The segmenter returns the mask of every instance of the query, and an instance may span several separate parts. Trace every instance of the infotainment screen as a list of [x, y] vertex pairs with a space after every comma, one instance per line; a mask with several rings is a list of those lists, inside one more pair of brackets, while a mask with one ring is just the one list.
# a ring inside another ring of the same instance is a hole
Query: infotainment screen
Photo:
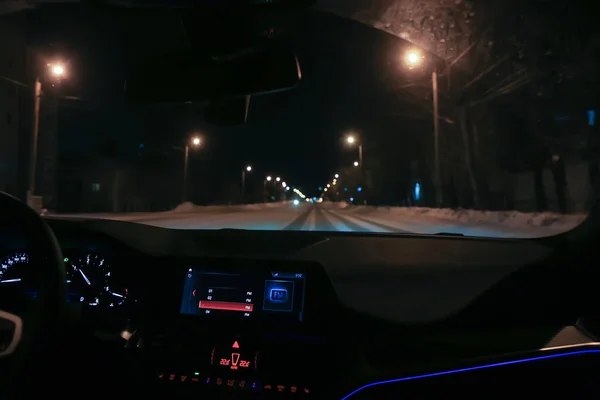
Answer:
[[188, 269], [185, 278], [180, 314], [195, 315], [215, 318], [266, 319], [288, 320], [302, 322], [304, 318], [305, 280], [305, 273], [301, 271], [291, 272], [249, 269], [245, 272], [217, 272], [209, 269], [192, 267]]

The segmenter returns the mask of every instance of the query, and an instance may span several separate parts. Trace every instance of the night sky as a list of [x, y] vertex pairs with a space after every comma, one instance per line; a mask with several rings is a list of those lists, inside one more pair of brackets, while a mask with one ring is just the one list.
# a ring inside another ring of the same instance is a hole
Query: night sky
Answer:
[[381, 78], [398, 72], [400, 55], [408, 44], [395, 37], [349, 20], [312, 11], [295, 22], [294, 28], [285, 32], [286, 38], [296, 49], [301, 65], [303, 79], [297, 89], [277, 94], [253, 97], [247, 124], [239, 127], [220, 128], [205, 124], [200, 110], [191, 106], [140, 108], [125, 103], [122, 92], [127, 61], [136, 48], [131, 31], [148, 33], [140, 47], [152, 49], [154, 36], [169, 30], [168, 26], [111, 25], [110, 18], [90, 12], [67, 12], [57, 7], [32, 14], [29, 18], [32, 42], [49, 54], [67, 58], [70, 77], [60, 87], [61, 94], [80, 97], [85, 101], [62, 101], [60, 111], [60, 151], [95, 151], [104, 141], [115, 140], [124, 156], [135, 154], [141, 142], [148, 149], [168, 149], [174, 145], [181, 145], [189, 132], [201, 132], [206, 145], [191, 157], [190, 174], [215, 187], [225, 180], [237, 179], [244, 165], [251, 164], [255, 169], [255, 179], [270, 174], [283, 175], [288, 182], [303, 188], [309, 195], [328, 180], [340, 165], [346, 165], [356, 158], [355, 152], [343, 145], [343, 136], [350, 131], [360, 132], [367, 144], [371, 135], [390, 135], [399, 125], [409, 130], [407, 123], [396, 122], [394, 126], [382, 122], [382, 113], [390, 107], [386, 102], [386, 82]]

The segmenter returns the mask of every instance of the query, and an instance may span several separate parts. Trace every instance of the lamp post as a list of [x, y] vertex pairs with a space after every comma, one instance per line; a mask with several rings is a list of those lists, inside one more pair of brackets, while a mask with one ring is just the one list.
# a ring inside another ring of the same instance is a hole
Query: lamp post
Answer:
[[[27, 194], [27, 203], [30, 207], [34, 207], [33, 198], [35, 194], [37, 160], [39, 130], [40, 110], [42, 91], [42, 84], [39, 76], [37, 76], [34, 85], [34, 112], [33, 131], [31, 149], [31, 153], [29, 169], [29, 178]], [[56, 78], [62, 78], [65, 74], [65, 67], [61, 64], [50, 64], [49, 66], [51, 75]]]
[[182, 202], [186, 202], [187, 192], [187, 180], [188, 172], [189, 156], [189, 152], [190, 144], [195, 147], [199, 147], [201, 143], [201, 139], [195, 135], [186, 145], [184, 149], [184, 168], [183, 172], [182, 195]]
[[[441, 184], [442, 184], [441, 180], [439, 138], [439, 120], [438, 81], [437, 71], [434, 69], [431, 75], [433, 98], [433, 113], [434, 147], [434, 181], [436, 202], [439, 208], [441, 207], [443, 200], [442, 196], [443, 196]], [[424, 58], [417, 50], [411, 50], [405, 54], [405, 60], [410, 69], [420, 64]]]
[[249, 165], [242, 170], [242, 181], [241, 196], [242, 204], [244, 203], [245, 191], [246, 172], [250, 172], [252, 171], [252, 167]]

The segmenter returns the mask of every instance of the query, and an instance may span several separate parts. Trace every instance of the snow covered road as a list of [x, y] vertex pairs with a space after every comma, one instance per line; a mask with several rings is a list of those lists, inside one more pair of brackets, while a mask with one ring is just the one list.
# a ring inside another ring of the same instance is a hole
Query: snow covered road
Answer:
[[53, 217], [100, 218], [129, 221], [162, 227], [178, 229], [221, 229], [225, 228], [259, 230], [288, 230], [401, 233], [420, 233], [424, 234], [445, 233], [460, 234], [474, 236], [527, 238], [554, 235], [571, 229], [583, 221], [586, 215], [569, 215], [565, 216], [546, 213], [541, 214], [510, 212], [490, 212], [417, 208], [349, 206], [341, 203], [305, 204], [279, 203], [260, 205], [198, 207], [194, 206], [180, 207], [176, 210], [167, 212], [116, 214], [82, 214], [55, 216]]

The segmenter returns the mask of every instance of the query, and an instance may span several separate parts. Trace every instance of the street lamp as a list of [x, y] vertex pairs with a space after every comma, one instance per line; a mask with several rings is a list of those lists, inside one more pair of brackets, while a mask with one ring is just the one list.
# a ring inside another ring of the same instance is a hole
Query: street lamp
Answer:
[[335, 174], [334, 176], [337, 180], [339, 178], [339, 174]]
[[51, 73], [57, 77], [62, 77], [65, 73], [65, 69], [63, 65], [59, 64], [53, 64], [55, 65], [51, 65]]
[[263, 193], [265, 204], [267, 201], [267, 197], [268, 199], [267, 192], [267, 182], [271, 182], [272, 178], [271, 176], [267, 176], [263, 182]]
[[[440, 164], [439, 143], [439, 123], [438, 119], [439, 117], [438, 112], [439, 108], [438, 101], [438, 82], [437, 71], [434, 69], [432, 73], [433, 111], [434, 143], [434, 181], [436, 201], [437, 205], [441, 206], [442, 201], [441, 178]], [[411, 69], [418, 65], [423, 61], [424, 57], [421, 53], [415, 50], [410, 50], [405, 55], [405, 59], [408, 66]]]
[[276, 181], [279, 182], [280, 182], [281, 178], [280, 177], [276, 177]]
[[360, 143], [356, 137], [352, 135], [349, 135], [347, 138], [347, 143], [351, 145], [358, 144], [359, 160], [360, 165], [362, 166], [363, 162], [363, 150], [362, 143]]
[[359, 162], [358, 161], [354, 161], [353, 165], [356, 167], [360, 166], [359, 165]]
[[405, 58], [405, 59], [410, 68], [419, 65], [423, 57], [418, 51], [415, 50], [411, 50], [406, 53]]
[[242, 170], [242, 177], [241, 200], [242, 205], [244, 202], [245, 193], [245, 189], [246, 173], [252, 171], [252, 167], [249, 165]]
[[188, 162], [189, 160], [189, 151], [190, 143], [194, 147], [199, 147], [201, 143], [201, 139], [197, 136], [194, 136], [186, 145], [184, 149], [184, 169], [183, 173], [182, 196], [182, 202], [186, 202], [187, 188]]
[[[29, 177], [29, 182], [27, 194], [27, 203], [33, 208], [33, 198], [35, 190], [35, 185], [38, 141], [39, 131], [40, 108], [40, 104], [42, 93], [42, 87], [40, 77], [37, 75], [34, 86], [34, 121], [32, 142]], [[48, 64], [50, 74], [56, 78], [60, 78], [64, 76], [66, 71], [65, 67], [61, 64]]]

